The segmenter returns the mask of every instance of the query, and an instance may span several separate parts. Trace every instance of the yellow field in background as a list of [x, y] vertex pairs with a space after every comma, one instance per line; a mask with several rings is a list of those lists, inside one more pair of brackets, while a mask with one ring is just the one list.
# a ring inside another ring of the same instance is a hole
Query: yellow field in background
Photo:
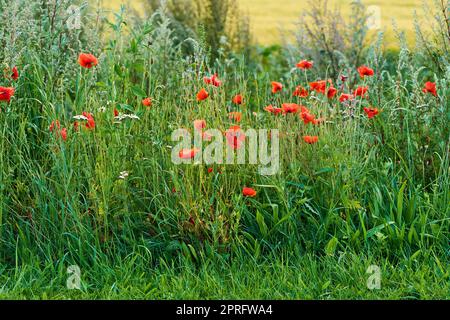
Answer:
[[[281, 42], [280, 30], [290, 31], [295, 29], [295, 25], [301, 12], [307, 8], [308, 0], [284, 0], [280, 1], [268, 0], [238, 0], [244, 13], [249, 15], [254, 38], [258, 43], [265, 44], [272, 44]], [[412, 41], [414, 32], [413, 19], [415, 9], [421, 15], [421, 7], [423, 4], [423, 0], [362, 0], [368, 6], [379, 6], [381, 13], [381, 30], [386, 30], [387, 46], [395, 46], [392, 20], [394, 20], [400, 30], [406, 31], [408, 38]], [[350, 15], [350, 6], [351, 0], [330, 0], [329, 3], [330, 8], [339, 7], [345, 15]], [[124, 2], [132, 3], [134, 6], [138, 6], [143, 0], [135, 0], [131, 1], [123, 0], [113, 0], [108, 2], [110, 7], [116, 9]], [[432, 3], [428, 0], [427, 3]]]

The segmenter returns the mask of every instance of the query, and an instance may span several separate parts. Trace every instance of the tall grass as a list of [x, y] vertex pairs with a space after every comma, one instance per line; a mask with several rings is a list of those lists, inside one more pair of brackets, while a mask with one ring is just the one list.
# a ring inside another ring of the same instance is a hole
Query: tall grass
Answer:
[[[329, 77], [338, 84], [341, 65], [335, 64], [335, 76], [314, 69], [306, 73], [291, 69], [287, 61], [304, 58], [283, 52], [275, 70], [263, 71], [262, 58], [254, 54], [252, 64], [235, 52], [214, 63], [208, 58], [209, 46], [190, 38], [194, 51], [187, 55], [171, 24], [170, 15], [164, 6], [141, 24], [129, 24], [125, 10], [117, 13], [104, 31], [102, 12], [85, 9], [82, 30], [68, 30], [65, 26], [67, 1], [16, 1], [10, 11], [1, 6], [1, 42], [7, 43], [0, 57], [5, 67], [19, 66], [19, 81], [3, 79], [0, 84], [15, 86], [16, 92], [10, 103], [1, 103], [0, 196], [0, 279], [5, 282], [3, 287], [20, 296], [33, 273], [55, 281], [51, 286], [63, 290], [62, 280], [66, 265], [78, 264], [92, 282], [97, 276], [101, 284], [86, 283], [83, 291], [90, 292], [108, 287], [121, 272], [131, 279], [123, 284], [163, 297], [203, 297], [198, 293], [161, 295], [141, 286], [132, 273], [157, 269], [164, 279], [188, 262], [188, 270], [214, 270], [216, 281], [220, 281], [221, 265], [229, 264], [231, 272], [244, 281], [260, 281], [242, 276], [259, 265], [284, 273], [287, 279], [296, 278], [288, 268], [300, 260], [306, 268], [312, 268], [309, 281], [316, 282], [323, 267], [333, 274], [333, 290], [326, 281], [306, 293], [306, 297], [337, 297], [322, 294], [328, 290], [335, 292], [367, 268], [366, 263], [381, 262], [385, 270], [413, 270], [415, 263], [424, 263], [423, 273], [415, 274], [415, 281], [431, 278], [433, 288], [448, 282], [448, 266], [450, 218], [449, 101], [449, 66], [425, 67], [407, 47], [402, 48], [394, 71], [386, 70], [388, 62], [375, 42], [359, 60], [375, 69], [375, 76], [361, 80], [352, 67], [344, 70], [354, 81], [342, 83], [341, 91], [350, 92], [358, 85], [369, 85], [369, 99], [357, 99], [353, 109], [315, 93], [304, 99], [291, 96], [296, 85], [308, 86], [307, 82]], [[276, 128], [281, 131], [280, 154], [281, 172], [274, 176], [261, 176], [253, 165], [214, 166], [211, 174], [204, 165], [174, 165], [171, 160], [171, 131], [181, 127], [192, 129], [193, 119], [206, 119], [209, 128], [226, 129], [234, 123], [228, 117], [228, 111], [242, 111], [242, 128]], [[295, 115], [275, 117], [262, 109], [269, 104], [280, 106], [282, 102], [294, 102], [305, 105], [315, 114], [327, 120], [322, 126], [307, 126]], [[225, 83], [219, 88], [207, 87], [211, 98], [199, 104], [194, 96], [204, 85], [203, 76], [216, 72]], [[93, 113], [96, 124], [95, 130], [73, 130], [73, 117], [85, 111]], [[77, 60], [79, 52], [92, 52], [100, 59], [97, 67], [88, 70], [79, 67]], [[349, 276], [337, 277], [333, 265], [348, 256], [355, 260], [355, 270], [348, 264]], [[57, 120], [68, 129], [67, 141], [49, 131], [50, 123]], [[421, 92], [426, 80], [436, 81], [438, 97]], [[136, 114], [141, 120], [114, 121], [114, 108], [121, 113]], [[404, 280], [395, 295], [383, 290], [384, 297], [410, 297]], [[382, 113], [368, 120], [361, 107], [370, 105], [378, 107]], [[270, 81], [283, 80], [284, 92], [274, 96], [270, 91]], [[259, 192], [255, 198], [243, 198], [242, 186], [251, 186]], [[305, 144], [300, 137], [307, 135], [319, 135], [319, 142], [314, 145]], [[244, 96], [244, 106], [233, 105], [230, 98], [239, 93]], [[250, 297], [251, 292], [223, 293], [221, 297]], [[153, 97], [153, 105], [148, 109], [140, 104], [143, 97]], [[277, 293], [276, 297], [294, 298], [299, 296]], [[421, 287], [425, 298], [434, 294]], [[211, 290], [203, 296], [219, 297]], [[444, 292], [433, 292], [438, 297], [446, 296]], [[124, 179], [119, 177], [125, 170], [129, 175]], [[180, 284], [168, 284], [171, 291]], [[276, 256], [273, 267], [267, 265]], [[114, 293], [100, 292], [99, 297]]]

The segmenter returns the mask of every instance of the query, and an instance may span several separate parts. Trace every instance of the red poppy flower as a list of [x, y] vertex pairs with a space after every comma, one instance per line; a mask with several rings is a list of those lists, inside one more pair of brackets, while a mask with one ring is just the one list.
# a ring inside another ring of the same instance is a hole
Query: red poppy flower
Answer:
[[437, 96], [436, 84], [432, 82], [426, 82], [422, 91], [425, 93], [429, 93], [433, 95], [433, 96]]
[[283, 85], [279, 82], [272, 82], [272, 93], [274, 93], [274, 94], [278, 92], [282, 91]]
[[67, 130], [68, 129], [64, 128], [60, 131], [60, 134], [63, 140], [66, 141], [67, 139]]
[[203, 88], [197, 93], [197, 101], [201, 101], [206, 100], [209, 96], [208, 92]]
[[303, 60], [296, 64], [297, 68], [299, 68], [304, 70], [307, 69], [311, 69], [313, 66], [314, 62], [312, 61]]
[[212, 76], [208, 77], [204, 77], [203, 79], [205, 84], [210, 84], [216, 87], [217, 87], [221, 86], [222, 82], [218, 79], [217, 74], [213, 74]]
[[337, 89], [332, 86], [327, 90], [327, 98], [329, 99], [333, 99], [334, 97], [337, 93]]
[[240, 122], [242, 117], [242, 113], [240, 112], [230, 112], [228, 115], [229, 119], [232, 120], [233, 120], [239, 123]]
[[49, 127], [49, 131], [52, 132], [55, 130], [56, 127], [59, 131], [60, 127], [60, 124], [58, 120], [54, 121], [52, 121]]
[[307, 143], [310, 144], [314, 144], [318, 142], [318, 136], [303, 136], [303, 140]]
[[352, 100], [353, 99], [353, 95], [352, 94], [348, 94], [342, 93], [339, 99], [339, 100], [341, 103], [348, 100]]
[[300, 86], [297, 86], [293, 94], [293, 96], [295, 96], [303, 98], [309, 97], [307, 96], [309, 95], [308, 91], [304, 88]]
[[94, 55], [90, 54], [82, 53], [79, 55], [78, 62], [81, 67], [90, 69], [98, 64], [98, 60], [97, 59]]
[[142, 104], [143, 106], [150, 107], [152, 104], [152, 99], [149, 97], [146, 98], [142, 100]]
[[244, 187], [242, 192], [243, 196], [248, 197], [254, 197], [258, 194], [257, 193], [253, 188], [245, 187]]
[[368, 91], [368, 86], [364, 86], [366, 87], [357, 87], [357, 88], [354, 92], [354, 96], [359, 96], [364, 97], [364, 96]]
[[202, 119], [198, 120], [195, 120], [194, 123], [194, 128], [199, 131], [201, 132], [206, 126], [206, 121]]
[[83, 117], [84, 115], [87, 119], [85, 126], [88, 129], [94, 129], [95, 127], [95, 121], [92, 114], [87, 112], [83, 112]]
[[0, 85], [0, 101], [3, 101], [10, 102], [11, 97], [13, 96], [15, 92], [15, 88], [11, 87], [1, 87]]
[[368, 67], [363, 65], [363, 66], [358, 67], [357, 70], [359, 73], [361, 78], [364, 78], [366, 76], [373, 76], [374, 74], [374, 70]]
[[331, 84], [329, 85], [332, 86], [332, 82], [331, 79], [327, 79], [329, 80], [321, 80], [313, 82], [310, 83], [310, 87], [312, 91], [313, 90], [319, 93], [325, 94], [326, 88], [327, 88], [327, 84]]
[[11, 77], [13, 80], [17, 80], [19, 77], [19, 75], [18, 70], [16, 66], [15, 65], [12, 69], [12, 72]]
[[282, 103], [282, 108], [283, 114], [293, 113], [297, 113], [299, 111], [300, 107], [298, 104], [292, 103], [284, 103], [283, 105]]
[[232, 100], [233, 103], [238, 105], [242, 104], [243, 100], [243, 97], [239, 94], [235, 96], [234, 96]]
[[180, 150], [179, 155], [180, 158], [183, 159], [193, 159], [195, 156], [200, 150], [197, 148], [194, 148], [190, 149], [184, 149]]
[[234, 149], [238, 149], [242, 147], [242, 146], [245, 141], [246, 137], [244, 133], [239, 126], [232, 126], [225, 133], [228, 144]]
[[211, 167], [207, 169], [208, 173], [212, 173], [213, 172], [213, 168]]
[[75, 120], [73, 127], [74, 131], [76, 131], [77, 132], [79, 128], [79, 123], [76, 121]]
[[374, 117], [379, 114], [379, 110], [376, 108], [366, 108], [365, 106], [364, 110], [368, 117], [370, 119]]
[[270, 105], [266, 107], [265, 106], [264, 110], [270, 113], [272, 113], [276, 115], [281, 113], [283, 110], [282, 108], [278, 108], [274, 107], [271, 105]]
[[315, 117], [315, 116], [308, 111], [307, 112], [306, 110], [301, 112], [300, 117], [303, 121], [305, 125], [306, 124], [313, 123], [314, 125]]
[[114, 113], [114, 117], [115, 117], [119, 116], [119, 112], [115, 107], [113, 111]]

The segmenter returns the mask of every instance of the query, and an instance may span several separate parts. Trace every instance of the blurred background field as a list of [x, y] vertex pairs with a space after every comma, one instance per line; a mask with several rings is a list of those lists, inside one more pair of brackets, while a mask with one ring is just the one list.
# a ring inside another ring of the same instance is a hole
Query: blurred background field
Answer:
[[[247, 14], [249, 18], [253, 39], [259, 44], [265, 45], [278, 44], [283, 41], [282, 33], [286, 35], [288, 40], [293, 35], [289, 34], [294, 30], [299, 19], [300, 14], [308, 7], [308, 0], [285, 0], [281, 1], [265, 0], [237, 0], [243, 12]], [[422, 0], [363, 0], [362, 2], [367, 6], [379, 6], [381, 13], [381, 30], [386, 32], [385, 42], [388, 47], [393, 47], [398, 46], [394, 30], [393, 23], [397, 26], [399, 31], [405, 31], [408, 42], [414, 43], [414, 27], [413, 23], [415, 10], [419, 12], [424, 3]], [[121, 4], [131, 4], [132, 7], [142, 10], [142, 3], [147, 0], [114, 0], [105, 2], [105, 6], [114, 10], [118, 10]], [[340, 9], [344, 16], [349, 16], [351, 0], [329, 0], [329, 7]]]

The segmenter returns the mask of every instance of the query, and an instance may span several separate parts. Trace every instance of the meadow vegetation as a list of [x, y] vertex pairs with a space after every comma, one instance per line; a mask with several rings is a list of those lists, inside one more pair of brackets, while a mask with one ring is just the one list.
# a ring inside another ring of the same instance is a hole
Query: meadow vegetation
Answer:
[[[187, 299], [210, 298], [312, 299], [361, 298], [416, 299], [447, 298], [450, 287], [449, 255], [450, 207], [450, 108], [450, 33], [447, 1], [436, 0], [426, 30], [417, 25], [418, 47], [410, 47], [404, 36], [399, 35], [399, 52], [387, 54], [383, 49], [383, 34], [374, 36], [367, 33], [364, 15], [330, 16], [322, 0], [304, 13], [317, 20], [311, 33], [301, 24], [297, 30], [299, 42], [277, 48], [252, 45], [248, 22], [231, 0], [218, 7], [213, 0], [192, 0], [192, 4], [203, 8], [194, 21], [180, 15], [192, 8], [189, 1], [149, 2], [148, 16], [137, 15], [123, 7], [112, 16], [105, 13], [101, 4], [81, 5], [81, 28], [73, 27], [69, 6], [75, 2], [66, 0], [0, 0], [1, 73], [0, 78], [0, 298], [112, 298]], [[280, 172], [270, 176], [259, 175], [257, 165], [176, 165], [171, 161], [172, 132], [181, 127], [195, 132], [194, 120], [204, 120], [207, 128], [279, 129], [280, 134]], [[81, 271], [81, 290], [67, 290], [67, 266], [78, 265]], [[368, 266], [379, 266], [382, 278], [380, 290], [371, 290], [366, 286]], [[354, 12], [365, 9], [356, 2]], [[248, 186], [257, 194], [242, 192]], [[219, 83], [209, 78], [216, 73]], [[197, 95], [203, 88], [209, 95]]]

